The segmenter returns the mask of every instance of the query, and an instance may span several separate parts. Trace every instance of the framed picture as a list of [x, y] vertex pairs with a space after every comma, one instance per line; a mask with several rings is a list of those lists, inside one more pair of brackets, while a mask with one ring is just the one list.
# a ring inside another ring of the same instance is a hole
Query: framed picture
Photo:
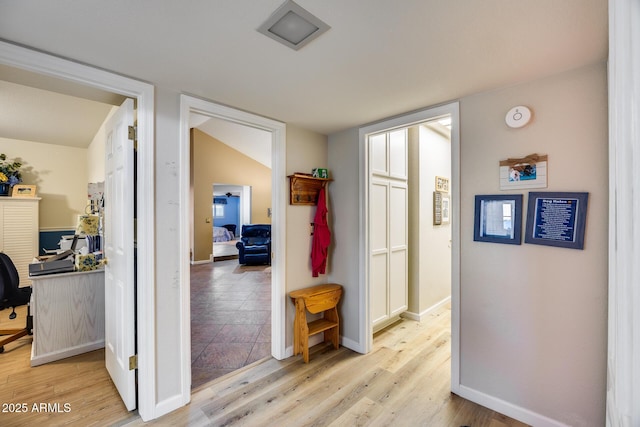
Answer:
[[450, 221], [450, 199], [448, 195], [444, 195], [442, 196], [441, 207], [441, 223], [444, 224], [448, 224]]
[[539, 188], [547, 188], [547, 155], [532, 154], [523, 158], [516, 158], [500, 161], [499, 166], [500, 190]]
[[475, 202], [474, 231], [474, 241], [521, 245], [522, 218], [522, 203], [523, 197], [520, 193], [513, 195], [475, 195]]
[[15, 184], [12, 189], [12, 197], [23, 198], [36, 198], [36, 185]]
[[442, 225], [442, 207], [443, 193], [436, 191], [433, 194], [433, 225]]
[[530, 192], [528, 201], [527, 220], [525, 235], [525, 243], [535, 244], [583, 250], [588, 199], [588, 193], [584, 192]]
[[435, 191], [447, 193], [449, 192], [449, 179], [444, 177], [436, 176], [435, 179]]

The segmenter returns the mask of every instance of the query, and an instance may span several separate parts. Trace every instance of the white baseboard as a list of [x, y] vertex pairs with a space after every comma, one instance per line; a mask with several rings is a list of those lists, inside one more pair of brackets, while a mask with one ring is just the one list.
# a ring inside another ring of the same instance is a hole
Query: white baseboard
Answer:
[[421, 322], [428, 316], [433, 312], [445, 305], [451, 301], [451, 296], [448, 296], [439, 302], [428, 308], [420, 313], [416, 313], [408, 311], [401, 314], [401, 317], [416, 321]]
[[516, 405], [493, 396], [488, 395], [471, 388], [459, 384], [453, 392], [461, 397], [522, 422], [532, 426], [541, 427], [568, 427], [570, 426], [561, 422]]
[[359, 343], [350, 339], [343, 337], [342, 336], [340, 341], [342, 346], [361, 354], [365, 354], [365, 351], [364, 351]]
[[210, 259], [211, 260], [205, 260], [191, 261], [191, 265], [206, 264], [208, 264], [214, 262]]
[[48, 353], [37, 356], [33, 356], [33, 352], [32, 350], [31, 365], [33, 367], [59, 360], [92, 351], [105, 347], [105, 340], [100, 340], [98, 341], [81, 345], [66, 349]]

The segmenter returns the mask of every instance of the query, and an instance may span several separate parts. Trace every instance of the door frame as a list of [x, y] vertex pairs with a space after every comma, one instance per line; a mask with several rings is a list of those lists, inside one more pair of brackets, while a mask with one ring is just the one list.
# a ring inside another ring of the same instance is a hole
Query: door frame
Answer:
[[[190, 184], [190, 134], [189, 117], [191, 112], [270, 132], [272, 136], [272, 217], [272, 287], [271, 310], [272, 339], [271, 352], [273, 357], [279, 360], [286, 358], [285, 337], [286, 294], [285, 277], [286, 211], [288, 186], [286, 172], [286, 127], [284, 123], [222, 105], [182, 93], [180, 100], [180, 202], [181, 209], [180, 222], [181, 236], [179, 250], [180, 261], [181, 305], [181, 334], [182, 372], [183, 378], [191, 378], [190, 305], [190, 254], [192, 207]], [[190, 393], [190, 381], [184, 381], [185, 393]]]
[[0, 40], [0, 63], [17, 68], [126, 96], [135, 99], [137, 103], [137, 131], [138, 145], [137, 168], [137, 246], [138, 250], [137, 263], [137, 314], [138, 388], [138, 411], [142, 419], [146, 421], [161, 415], [158, 410], [158, 400], [156, 395], [155, 330], [155, 274], [154, 267], [155, 245], [155, 199], [154, 162], [155, 158], [154, 139], [154, 89], [153, 85], [75, 62], [6, 42]]
[[369, 273], [370, 265], [368, 256], [370, 247], [368, 231], [369, 227], [369, 198], [368, 193], [370, 172], [368, 158], [368, 136], [372, 134], [407, 127], [435, 119], [442, 116], [450, 115], [452, 120], [451, 129], [451, 235], [452, 243], [451, 310], [451, 390], [456, 393], [460, 384], [460, 271], [460, 157], [459, 103], [458, 101], [428, 108], [365, 126], [359, 129], [359, 143], [360, 199], [359, 252], [360, 256], [359, 263], [359, 305], [364, 308], [360, 315], [361, 321], [359, 328], [359, 342], [363, 345], [362, 352], [367, 353], [371, 351], [373, 340], [373, 331], [370, 312], [371, 302]]

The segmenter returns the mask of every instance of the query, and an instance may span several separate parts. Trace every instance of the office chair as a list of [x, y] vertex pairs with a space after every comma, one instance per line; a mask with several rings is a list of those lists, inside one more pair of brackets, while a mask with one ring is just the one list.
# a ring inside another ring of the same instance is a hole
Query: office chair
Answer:
[[[29, 287], [19, 288], [19, 276], [15, 266], [9, 256], [4, 253], [0, 252], [0, 306], [7, 307], [12, 307], [12, 312], [9, 316], [10, 320], [16, 318], [15, 306], [29, 304], [32, 289]], [[26, 325], [24, 329], [0, 329], [0, 336], [8, 336], [0, 339], [0, 353], [4, 352], [4, 345], [8, 343], [16, 340], [26, 335], [31, 335], [33, 327], [33, 320], [28, 306]]]

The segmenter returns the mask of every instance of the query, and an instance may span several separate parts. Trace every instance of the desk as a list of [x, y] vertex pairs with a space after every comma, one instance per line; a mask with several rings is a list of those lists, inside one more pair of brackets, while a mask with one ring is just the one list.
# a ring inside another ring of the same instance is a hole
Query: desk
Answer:
[[94, 270], [92, 271], [65, 273], [29, 277], [32, 282], [31, 311], [33, 318], [33, 339], [31, 359], [31, 367], [102, 348], [105, 344], [105, 309], [104, 270]]

